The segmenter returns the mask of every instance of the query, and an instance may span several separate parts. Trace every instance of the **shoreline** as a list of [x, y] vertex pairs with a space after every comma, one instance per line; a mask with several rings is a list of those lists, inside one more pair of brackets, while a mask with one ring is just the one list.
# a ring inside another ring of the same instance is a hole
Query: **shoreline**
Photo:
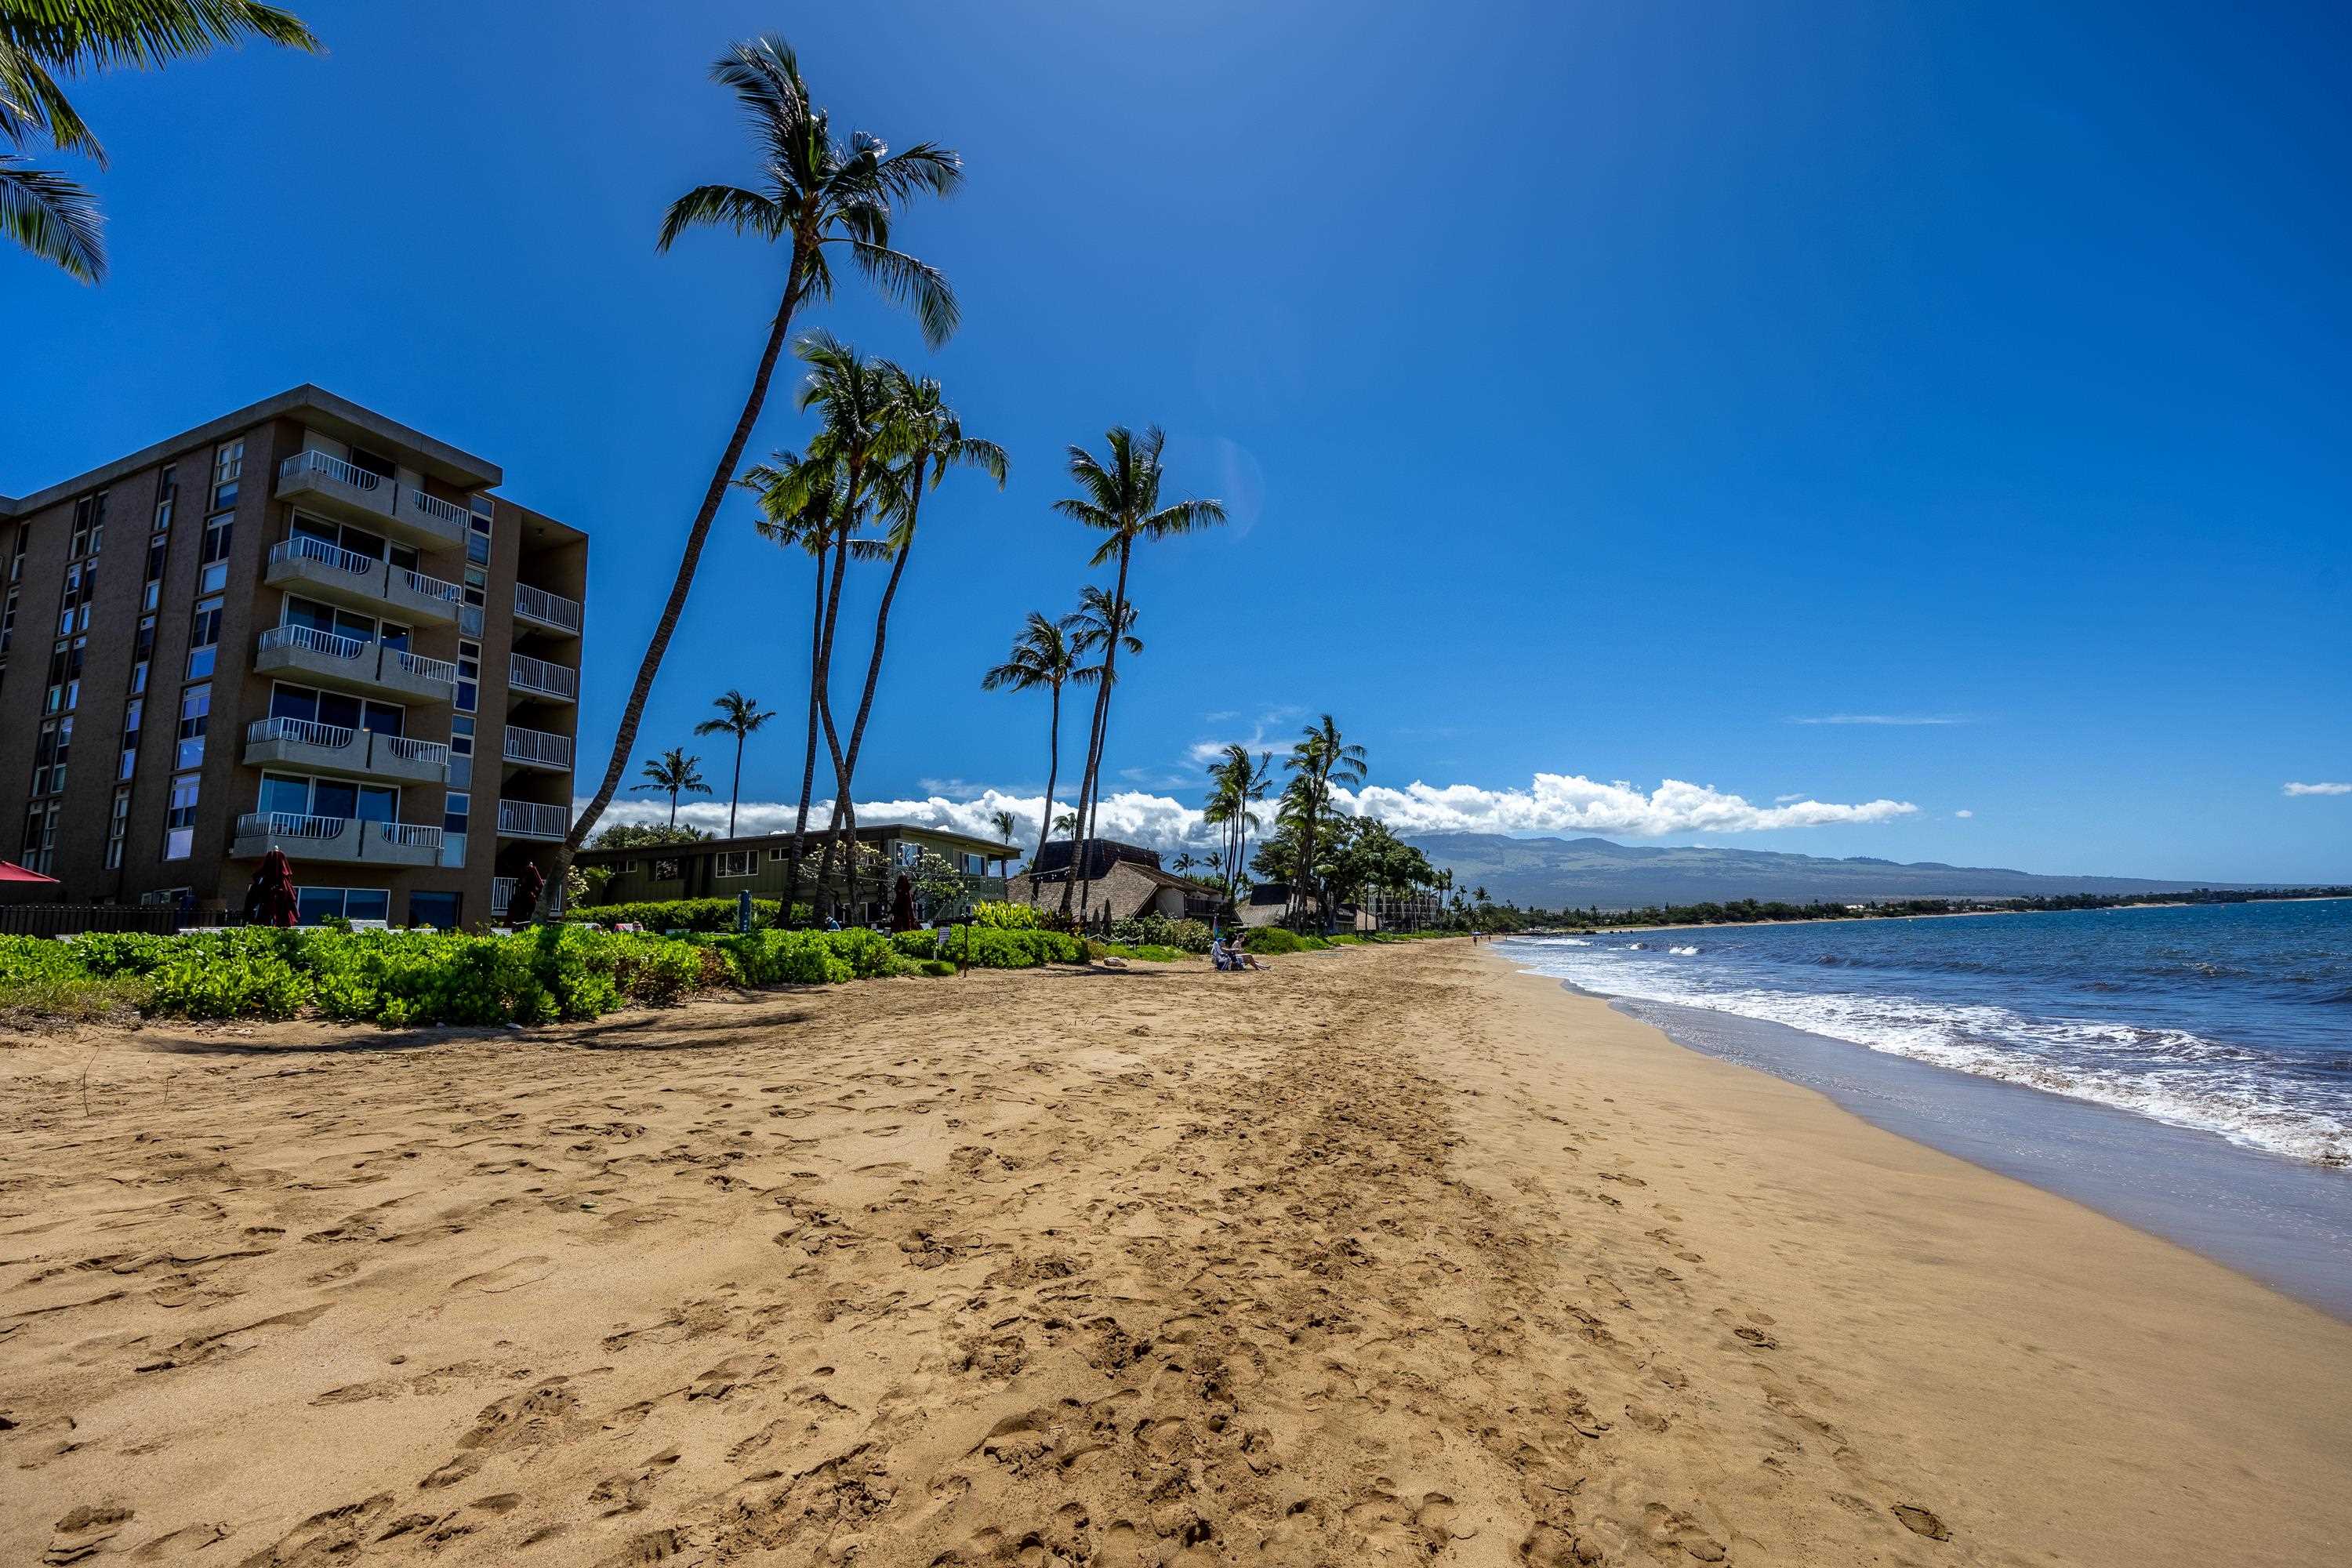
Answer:
[[13, 1152], [0, 1192], [0, 1558], [372, 1562], [1053, 1563], [1101, 1565], [1419, 1562], [1507, 1568], [1681, 1563], [1981, 1564], [2324, 1562], [2352, 1529], [2352, 1328], [2168, 1242], [1865, 1123], [1814, 1092], [1720, 1060], [1461, 942], [1419, 942], [1298, 954], [1238, 976], [1192, 964], [880, 981], [733, 996], [524, 1032], [172, 1026], [0, 1051], [0, 1124]]
[[[2141, 910], [2207, 907], [2183, 900], [2154, 901], [2099, 906], [2081, 910], [1966, 910], [1886, 915], [1850, 914], [1803, 920], [1769, 919], [1746, 921], [1726, 921], [1677, 924], [1613, 925], [1564, 929], [1547, 927], [1539, 931], [1495, 933], [1496, 940], [1541, 940], [1557, 937], [1637, 932], [1738, 929], [1766, 926], [1792, 926], [2005, 916], [2022, 916], [2102, 911], [2126, 912]], [[2262, 904], [2352, 901], [2352, 895], [2320, 894], [2244, 900]]]

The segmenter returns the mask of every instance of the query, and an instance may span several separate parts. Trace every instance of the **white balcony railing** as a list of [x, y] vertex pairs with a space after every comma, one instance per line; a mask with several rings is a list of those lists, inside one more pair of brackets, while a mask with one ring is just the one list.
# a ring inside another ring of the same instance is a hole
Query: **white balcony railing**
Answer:
[[[518, 879], [509, 877], [494, 877], [492, 880], [492, 919], [503, 921], [511, 907]], [[549, 883], [542, 889], [538, 915], [551, 917], [561, 913], [563, 906], [561, 884]]]
[[354, 660], [363, 658], [375, 645], [367, 641], [322, 631], [305, 626], [289, 624], [269, 628], [261, 634], [257, 647], [263, 651], [282, 647], [298, 647], [327, 657]]
[[272, 839], [332, 840], [341, 838], [349, 827], [352, 819], [280, 812], [246, 814], [238, 819], [237, 832], [240, 837], [266, 836]]
[[501, 798], [498, 803], [498, 831], [501, 836], [557, 839], [564, 837], [571, 829], [570, 813], [567, 806]]
[[445, 743], [285, 717], [270, 717], [251, 721], [246, 730], [247, 743], [284, 742], [316, 750], [335, 752], [352, 751], [358, 754], [347, 760], [350, 765], [364, 768], [394, 763], [428, 769], [446, 767], [450, 748]]
[[510, 725], [504, 731], [504, 759], [518, 763], [570, 769], [572, 763], [573, 740], [569, 736]]
[[323, 750], [340, 750], [351, 746], [359, 735], [357, 730], [291, 718], [274, 717], [254, 721], [247, 727], [247, 742], [284, 741]]
[[280, 478], [290, 478], [300, 472], [315, 473], [362, 490], [371, 490], [393, 483], [383, 477], [358, 468], [346, 460], [315, 450], [306, 450], [291, 456], [280, 465]]
[[378, 836], [385, 843], [408, 848], [437, 850], [443, 844], [444, 829], [436, 826], [394, 823], [378, 825], [382, 831]]
[[404, 499], [419, 511], [444, 523], [463, 529], [469, 526], [471, 516], [470, 510], [433, 496], [413, 487], [408, 487]]
[[455, 661], [430, 658], [404, 649], [387, 649], [394, 655], [400, 667], [421, 679], [454, 685], [457, 682], [458, 670]]
[[269, 565], [294, 559], [310, 561], [363, 580], [371, 593], [383, 596], [391, 587], [453, 607], [463, 605], [463, 589], [457, 584], [406, 568], [392, 568], [381, 558], [353, 552], [307, 535], [295, 535], [271, 547], [267, 556]]
[[393, 569], [392, 577], [396, 584], [423, 597], [443, 602], [454, 606], [463, 604], [463, 591], [459, 585], [408, 569]]
[[310, 536], [297, 534], [271, 547], [268, 554], [268, 563], [273, 565], [290, 559], [302, 559], [316, 562], [333, 569], [363, 577], [373, 576], [384, 563], [374, 557], [358, 554]]
[[576, 635], [581, 627], [581, 606], [578, 602], [519, 582], [514, 588], [514, 612], [517, 616]]
[[446, 765], [450, 753], [448, 746], [445, 743], [417, 740], [401, 736], [379, 734], [374, 740], [388, 754], [404, 762], [428, 766]]
[[577, 675], [574, 669], [520, 654], [511, 654], [509, 668], [509, 687], [569, 701], [576, 699]]

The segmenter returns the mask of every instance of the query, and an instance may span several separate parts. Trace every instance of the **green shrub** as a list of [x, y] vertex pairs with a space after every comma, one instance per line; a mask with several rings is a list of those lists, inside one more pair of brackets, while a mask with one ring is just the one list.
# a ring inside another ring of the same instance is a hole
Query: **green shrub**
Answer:
[[955, 963], [942, 960], [932, 959], [920, 961], [918, 966], [919, 973], [928, 976], [950, 976], [960, 973]]
[[1171, 920], [1155, 912], [1112, 922], [1109, 932], [1112, 942], [1131, 946], [1157, 946], [1173, 948], [1188, 953], [1205, 954], [1212, 944], [1213, 935], [1207, 924], [1194, 920]]
[[1325, 950], [1333, 944], [1318, 936], [1294, 932], [1279, 926], [1247, 928], [1243, 939], [1246, 951], [1261, 954], [1277, 954]]
[[151, 1006], [157, 1011], [202, 1019], [255, 1016], [272, 1018], [290, 1017], [310, 1000], [312, 990], [308, 975], [295, 970], [280, 954], [255, 945], [226, 957], [194, 948], [176, 953], [151, 973]]
[[1107, 945], [1107, 955], [1128, 959], [1160, 963], [1176, 963], [1184, 962], [1194, 956], [1176, 948], [1160, 944], [1130, 944], [1115, 943]]
[[[654, 933], [675, 931], [717, 933], [736, 931], [739, 901], [733, 897], [617, 903], [567, 910], [565, 921], [610, 928], [619, 924], [636, 924]], [[771, 899], [753, 899], [754, 930], [778, 926], [781, 900]], [[802, 924], [810, 918], [807, 905], [794, 906]]]
[[[126, 1008], [143, 1007], [152, 989], [144, 973], [154, 964], [92, 966], [73, 943], [32, 937], [0, 937], [0, 1015], [85, 1021], [106, 1017]], [[159, 948], [152, 956], [159, 963], [165, 953]], [[151, 943], [163, 939], [140, 938]]]
[[983, 927], [1006, 930], [1040, 930], [1042, 925], [1037, 908], [1025, 902], [981, 900], [971, 906], [971, 917], [974, 923]]

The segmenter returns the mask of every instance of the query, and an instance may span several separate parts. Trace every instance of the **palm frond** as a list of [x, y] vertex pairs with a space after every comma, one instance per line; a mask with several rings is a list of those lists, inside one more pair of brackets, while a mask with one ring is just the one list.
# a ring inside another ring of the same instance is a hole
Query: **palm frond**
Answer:
[[666, 251], [687, 228], [706, 225], [730, 228], [738, 234], [751, 233], [772, 241], [789, 228], [789, 213], [770, 196], [733, 185], [708, 184], [694, 188], [674, 201], [666, 212], [656, 242], [657, 251]]
[[24, 166], [21, 159], [0, 154], [0, 231], [36, 256], [52, 262], [81, 282], [95, 284], [102, 279], [106, 269], [101, 218], [94, 196], [75, 182], [57, 172]]
[[913, 257], [885, 246], [851, 239], [852, 255], [863, 271], [889, 300], [912, 309], [928, 346], [938, 348], [952, 336], [960, 321], [960, 306], [943, 273]]

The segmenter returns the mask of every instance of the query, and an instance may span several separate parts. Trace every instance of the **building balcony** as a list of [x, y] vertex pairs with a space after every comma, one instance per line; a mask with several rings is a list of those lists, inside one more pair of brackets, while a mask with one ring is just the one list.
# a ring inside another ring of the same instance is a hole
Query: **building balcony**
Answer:
[[470, 509], [437, 498], [388, 477], [374, 474], [321, 452], [307, 450], [289, 458], [279, 468], [276, 494], [280, 500], [299, 500], [340, 520], [353, 521], [425, 549], [463, 549], [470, 525]]
[[514, 588], [514, 619], [535, 628], [577, 638], [582, 629], [582, 608], [578, 602], [519, 582]]
[[572, 768], [573, 738], [564, 735], [509, 725], [505, 728], [503, 754], [505, 762], [524, 767], [568, 773]]
[[498, 802], [498, 835], [506, 837], [560, 841], [568, 835], [571, 826], [571, 814], [568, 806], [501, 798]]
[[464, 606], [462, 588], [455, 584], [298, 534], [270, 548], [264, 582], [373, 614], [392, 613], [407, 624], [454, 625]]
[[[492, 905], [490, 918], [495, 921], [503, 921], [511, 906], [518, 879], [508, 877], [494, 877], [492, 880]], [[551, 918], [562, 914], [563, 907], [562, 890], [560, 885], [550, 882], [543, 887], [536, 915], [542, 918]]]
[[577, 700], [577, 671], [572, 668], [519, 654], [511, 654], [509, 663], [509, 687], [510, 693], [518, 692], [539, 700], [572, 703]]
[[310, 772], [443, 786], [447, 783], [449, 752], [446, 744], [289, 718], [269, 718], [253, 721], [247, 729], [243, 763], [251, 766], [278, 764], [299, 767]]
[[389, 696], [425, 703], [450, 703], [456, 695], [457, 671], [455, 663], [426, 658], [381, 643], [342, 637], [297, 625], [284, 625], [267, 630], [259, 637], [254, 668], [257, 673], [287, 675], [310, 682], [373, 696]]
[[286, 813], [250, 813], [237, 818], [230, 852], [234, 858], [258, 858], [273, 848], [283, 850], [299, 869], [307, 863], [364, 864], [392, 868], [435, 868], [443, 864], [444, 833], [439, 827]]

